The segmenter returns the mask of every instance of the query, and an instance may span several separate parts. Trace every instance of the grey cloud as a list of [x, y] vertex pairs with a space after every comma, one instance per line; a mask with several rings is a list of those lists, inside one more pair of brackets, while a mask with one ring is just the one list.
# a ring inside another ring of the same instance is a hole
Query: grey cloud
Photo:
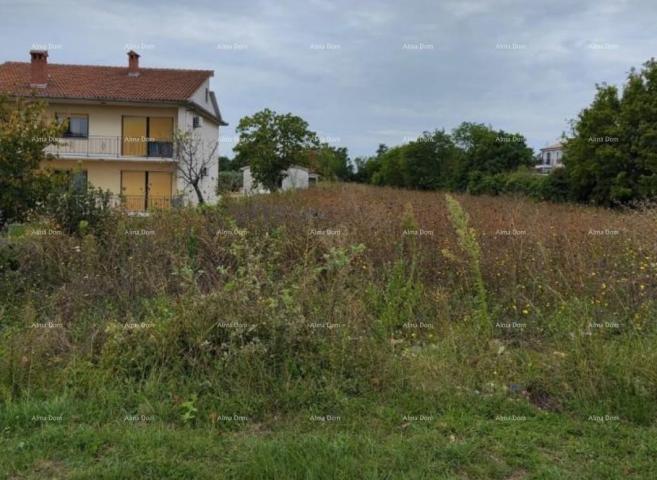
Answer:
[[232, 137], [239, 118], [265, 107], [296, 113], [307, 119], [314, 129], [348, 147], [354, 155], [371, 154], [379, 143], [397, 144], [425, 130], [454, 127], [462, 121], [480, 121], [527, 136], [532, 146], [539, 147], [557, 138], [567, 127], [567, 122], [592, 100], [595, 82], [622, 83], [630, 66], [638, 66], [657, 52], [653, 23], [657, 10], [655, 2], [632, 0], [536, 1], [504, 0], [396, 1], [296, 0], [241, 2], [216, 1], [178, 2], [171, 1], [112, 2], [63, 0], [59, 2], [1, 2], [0, 29], [3, 41], [1, 60], [26, 60], [31, 44], [46, 43], [62, 46], [51, 52], [50, 61], [64, 63], [123, 64], [125, 44], [143, 45], [142, 58], [144, 65], [186, 68], [209, 68], [216, 71], [213, 83], [230, 126], [222, 132], [222, 137]]

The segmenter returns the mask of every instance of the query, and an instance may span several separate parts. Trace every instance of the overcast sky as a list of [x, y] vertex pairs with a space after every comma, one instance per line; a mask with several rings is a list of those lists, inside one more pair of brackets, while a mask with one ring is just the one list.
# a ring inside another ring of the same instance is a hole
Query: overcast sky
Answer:
[[28, 61], [30, 48], [47, 46], [51, 63], [127, 65], [126, 49], [133, 48], [140, 53], [143, 67], [214, 69], [213, 88], [217, 93], [223, 115], [231, 125], [221, 130], [222, 153], [232, 156], [233, 131], [240, 118], [265, 107], [302, 116], [329, 143], [348, 147], [352, 156], [372, 154], [379, 143], [397, 145], [435, 127], [450, 130], [463, 121], [490, 123], [493, 127], [523, 134], [535, 149], [555, 141], [568, 127], [568, 121], [592, 100], [595, 82], [622, 83], [631, 66], [638, 66], [657, 53], [657, 3], [653, 0], [450, 0], [446, 1], [406, 0], [401, 1], [337, 0], [200, 1], [146, 0], [140, 2], [49, 0], [41, 2], [0, 0], [0, 60]]

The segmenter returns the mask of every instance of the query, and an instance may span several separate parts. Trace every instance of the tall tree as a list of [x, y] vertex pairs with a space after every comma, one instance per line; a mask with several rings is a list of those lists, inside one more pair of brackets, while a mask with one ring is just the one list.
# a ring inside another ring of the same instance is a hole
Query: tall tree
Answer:
[[323, 142], [319, 147], [310, 151], [309, 154], [308, 166], [317, 173], [324, 179], [346, 181], [351, 179], [353, 175], [353, 168], [350, 161], [347, 148], [331, 146]]
[[464, 122], [452, 132], [452, 137], [456, 144], [463, 152], [463, 157], [455, 173], [454, 188], [463, 189], [467, 188], [468, 178], [481, 174], [490, 175], [515, 170], [522, 166], [530, 166], [533, 162], [532, 150], [527, 146], [525, 138], [519, 134], [511, 134], [501, 130], [497, 131], [486, 125], [476, 123]]
[[285, 171], [292, 165], [297, 164], [305, 165], [308, 161], [308, 151], [318, 148], [319, 142], [316, 133], [310, 130], [307, 122], [301, 118], [290, 113], [286, 114], [278, 114], [270, 109], [266, 109], [241, 119], [236, 130], [239, 136], [239, 141], [234, 149], [237, 161], [250, 165], [252, 174], [255, 180], [269, 190], [274, 191], [278, 189], [285, 175]]
[[432, 189], [447, 188], [450, 183], [450, 178], [459, 159], [460, 153], [450, 136], [442, 130], [437, 130], [433, 132], [424, 132], [422, 136], [406, 145], [404, 149], [405, 164], [406, 170], [405, 179], [407, 187], [421, 189]]
[[375, 183], [374, 179], [381, 167], [381, 157], [388, 151], [388, 147], [384, 144], [379, 144], [375, 156], [365, 157], [357, 157], [354, 161], [355, 167], [356, 169], [353, 175], [353, 180], [357, 182], [368, 183]]
[[404, 154], [405, 146], [397, 146], [386, 150], [376, 157], [380, 165], [376, 172], [373, 175], [372, 182], [379, 185], [386, 185], [398, 187], [404, 187], [408, 186], [407, 177], [407, 169]]
[[568, 173], [574, 197], [577, 201], [589, 201], [599, 204], [608, 204], [627, 197], [628, 193], [626, 179], [622, 172], [627, 171], [626, 159], [623, 150], [625, 150], [616, 140], [620, 141], [621, 127], [620, 122], [621, 102], [618, 95], [618, 89], [614, 86], [603, 84], [595, 86], [597, 90], [593, 103], [579, 114], [578, 119], [572, 125], [572, 138], [566, 142], [564, 163]]
[[21, 99], [11, 102], [5, 99], [0, 99], [0, 226], [11, 221], [22, 221], [30, 210], [47, 194], [45, 187], [47, 178], [40, 169], [40, 163], [48, 157], [44, 152], [45, 147], [55, 144], [62, 133], [62, 126], [47, 115], [45, 103]]

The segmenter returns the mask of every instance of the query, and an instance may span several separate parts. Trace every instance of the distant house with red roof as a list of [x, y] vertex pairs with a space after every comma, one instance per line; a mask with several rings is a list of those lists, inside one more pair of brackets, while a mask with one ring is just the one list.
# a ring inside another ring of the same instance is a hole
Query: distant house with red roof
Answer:
[[[220, 126], [227, 125], [222, 118], [215, 93], [209, 88], [213, 71], [139, 67], [139, 54], [133, 51], [128, 52], [128, 63], [124, 66], [69, 65], [48, 63], [48, 52], [44, 50], [31, 50], [31, 62], [7, 62], [0, 65], [0, 95], [44, 99], [48, 104], [48, 111], [67, 126], [59, 145], [48, 147], [47, 151], [55, 155], [55, 159], [48, 162], [48, 166], [58, 170], [80, 169], [92, 185], [115, 192], [129, 210], [140, 211], [155, 207], [168, 207], [177, 195], [193, 203], [197, 198], [176, 172], [176, 160], [173, 149], [173, 135], [176, 130], [190, 131], [199, 139], [203, 149], [209, 152], [218, 145]], [[210, 202], [216, 199], [218, 160], [205, 171], [200, 185], [205, 199]]]

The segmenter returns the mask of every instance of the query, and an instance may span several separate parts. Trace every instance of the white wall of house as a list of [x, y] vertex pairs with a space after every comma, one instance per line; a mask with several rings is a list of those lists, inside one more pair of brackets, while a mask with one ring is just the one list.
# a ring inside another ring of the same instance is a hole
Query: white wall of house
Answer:
[[[309, 187], [309, 178], [311, 174], [306, 168], [297, 166], [291, 166], [286, 172], [281, 185], [281, 190], [285, 191], [295, 189], [305, 189]], [[242, 192], [246, 194], [269, 193], [269, 191], [261, 185], [256, 182], [251, 173], [251, 169], [247, 166], [242, 168], [243, 182]]]
[[[213, 112], [213, 106], [209, 94], [211, 90], [210, 87], [210, 80], [206, 79], [201, 85], [192, 96], [190, 100], [204, 108], [209, 112]], [[207, 96], [205, 95], [207, 91]]]
[[250, 166], [242, 168], [243, 181], [242, 192], [246, 194], [267, 193], [269, 192], [265, 189], [260, 184], [256, 184], [255, 180], [252, 176]]
[[282, 182], [282, 190], [299, 189], [307, 189], [309, 185], [309, 172], [307, 169], [300, 167], [291, 167], [287, 170], [287, 174]]
[[562, 150], [558, 149], [541, 149], [541, 162], [543, 165], [556, 166], [562, 166], [562, 158], [563, 154]]
[[555, 144], [555, 145], [541, 149], [539, 156], [540, 163], [535, 168], [542, 173], [548, 173], [555, 168], [563, 167], [563, 149], [560, 144]]
[[[208, 169], [208, 175], [201, 180], [200, 187], [203, 193], [203, 197], [207, 203], [215, 203], [217, 200], [216, 188], [219, 168], [218, 160], [219, 152], [218, 146], [219, 134], [219, 125], [213, 121], [186, 107], [180, 107], [178, 110], [178, 125], [181, 130], [186, 131], [192, 131], [195, 136], [200, 137], [202, 148], [201, 156], [205, 156], [210, 155], [215, 145], [217, 147], [213, 155], [212, 162]], [[197, 203], [197, 197], [192, 187], [185, 185], [182, 178], [178, 175], [177, 186], [178, 189], [192, 205]], [[194, 117], [199, 117], [200, 121], [200, 127], [193, 129], [193, 121]], [[205, 87], [201, 87], [204, 91]]]

